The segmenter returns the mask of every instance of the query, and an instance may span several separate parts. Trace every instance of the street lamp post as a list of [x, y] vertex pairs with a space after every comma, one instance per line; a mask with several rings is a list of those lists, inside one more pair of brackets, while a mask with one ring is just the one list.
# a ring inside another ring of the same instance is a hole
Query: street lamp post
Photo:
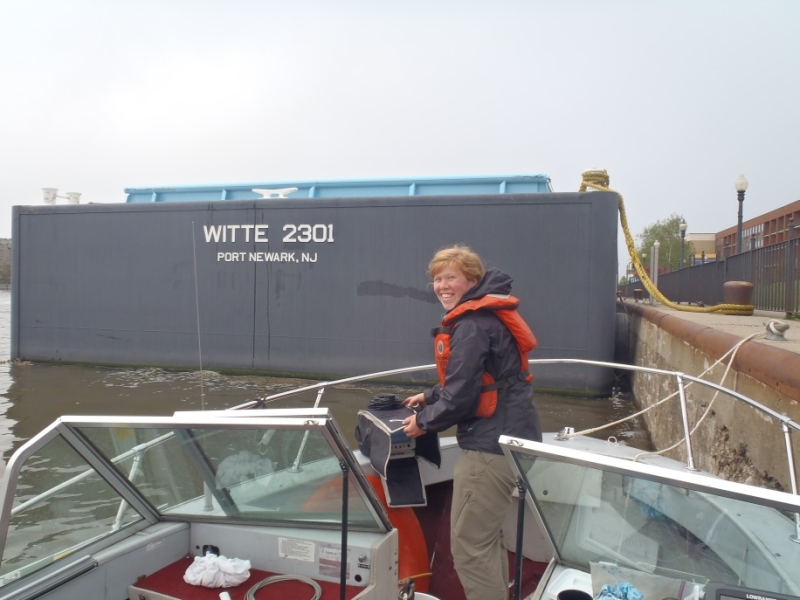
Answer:
[[680, 232], [681, 236], [681, 245], [680, 262], [680, 266], [679, 270], [683, 269], [685, 263], [684, 258], [685, 235], [686, 235], [687, 224], [682, 217], [679, 227]]
[[735, 188], [737, 192], [738, 204], [737, 236], [736, 254], [742, 252], [742, 231], [743, 209], [743, 203], [746, 191], [748, 186], [748, 182], [744, 175], [741, 173], [735, 182]]
[[[654, 289], [657, 291], [658, 289], [659, 265], [659, 256], [658, 258], [660, 243], [657, 239], [653, 244], [652, 259], [652, 265], [653, 263], [651, 278], [653, 282]], [[655, 304], [656, 300], [652, 295], [651, 298], [651, 304]]]
[[788, 217], [787, 229], [785, 239], [786, 248], [785, 259], [785, 279], [786, 301], [785, 311], [788, 315], [795, 312], [794, 303], [795, 305], [794, 292], [795, 284], [793, 274], [794, 262], [793, 241], [795, 227], [793, 214]]

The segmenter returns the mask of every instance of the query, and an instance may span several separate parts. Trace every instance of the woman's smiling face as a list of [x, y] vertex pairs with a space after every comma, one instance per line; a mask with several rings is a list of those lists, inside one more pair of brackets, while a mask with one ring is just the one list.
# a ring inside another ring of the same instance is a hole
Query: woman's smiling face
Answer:
[[477, 279], [469, 279], [458, 269], [451, 267], [446, 267], [433, 276], [433, 282], [434, 292], [444, 308], [448, 311], [458, 305], [465, 293], [477, 283]]

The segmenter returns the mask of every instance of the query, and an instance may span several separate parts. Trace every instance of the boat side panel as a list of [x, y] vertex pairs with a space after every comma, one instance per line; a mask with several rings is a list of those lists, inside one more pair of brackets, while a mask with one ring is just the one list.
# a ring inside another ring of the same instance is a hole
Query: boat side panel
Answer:
[[[97, 563], [97, 567], [39, 597], [44, 600], [86, 600], [90, 598], [98, 600], [118, 600], [128, 597], [128, 587], [141, 577], [153, 573], [167, 565], [189, 554], [189, 526], [185, 524], [173, 524], [159, 523], [93, 555]], [[18, 596], [12, 595], [7, 597], [12, 600]]]
[[[191, 530], [191, 554], [200, 555], [202, 547], [208, 544], [217, 546], [222, 554], [249, 560], [254, 568], [272, 572], [299, 575], [322, 581], [338, 582], [340, 577], [339, 562], [341, 543], [341, 532], [333, 530], [293, 529], [216, 524], [193, 523]], [[384, 534], [372, 534], [350, 531], [348, 535], [348, 576], [347, 585], [364, 587], [371, 583], [378, 584], [374, 577], [391, 572], [391, 584], [395, 590], [398, 575], [396, 559], [398, 548], [397, 529]], [[381, 549], [384, 544], [389, 544], [386, 548]]]

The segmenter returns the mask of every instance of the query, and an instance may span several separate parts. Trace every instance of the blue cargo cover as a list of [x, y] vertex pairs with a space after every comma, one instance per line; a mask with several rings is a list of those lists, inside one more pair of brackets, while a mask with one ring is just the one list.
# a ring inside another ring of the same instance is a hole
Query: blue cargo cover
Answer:
[[415, 178], [260, 182], [225, 185], [205, 185], [125, 188], [127, 203], [234, 200], [253, 200], [265, 198], [339, 198], [403, 196], [545, 193], [553, 192], [549, 178], [545, 173], [523, 175], [509, 175]]

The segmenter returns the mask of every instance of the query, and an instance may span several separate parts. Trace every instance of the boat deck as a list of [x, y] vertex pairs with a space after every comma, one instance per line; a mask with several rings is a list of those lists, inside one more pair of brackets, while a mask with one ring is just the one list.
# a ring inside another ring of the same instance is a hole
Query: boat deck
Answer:
[[[144, 598], [151, 600], [219, 600], [221, 591], [227, 591], [232, 600], [245, 600], [247, 592], [259, 582], [280, 574], [250, 568], [250, 577], [238, 586], [226, 588], [209, 588], [190, 584], [184, 581], [184, 574], [193, 561], [194, 557], [188, 557], [177, 561], [142, 579], [129, 588], [131, 599]], [[285, 600], [306, 600], [311, 590], [310, 585], [296, 579], [288, 579], [270, 584], [264, 593], [265, 597], [281, 598]], [[330, 599], [341, 598], [339, 584], [325, 581], [316, 581], [322, 590], [321, 599]], [[346, 600], [354, 598], [364, 588], [347, 585], [345, 593]]]

